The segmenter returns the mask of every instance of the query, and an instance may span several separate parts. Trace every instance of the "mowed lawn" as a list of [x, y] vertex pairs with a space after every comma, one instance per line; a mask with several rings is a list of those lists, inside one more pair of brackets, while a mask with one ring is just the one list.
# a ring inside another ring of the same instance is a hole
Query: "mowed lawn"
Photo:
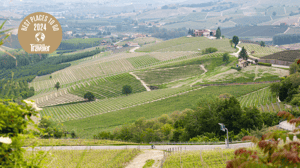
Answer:
[[150, 52], [157, 51], [161, 52], [180, 51], [198, 51], [198, 49], [204, 50], [205, 48], [214, 47], [218, 49], [218, 51], [225, 52], [233, 52], [236, 50], [230, 46], [229, 39], [227, 39], [211, 40], [205, 37], [189, 37], [191, 38], [185, 37], [180, 37], [182, 38], [178, 38], [165, 41], [157, 44], [149, 45], [142, 47], [136, 51], [145, 52]]
[[86, 118], [82, 119], [63, 122], [64, 126], [69, 130], [76, 130], [81, 138], [92, 138], [93, 136], [101, 131], [108, 130], [112, 130], [117, 127], [127, 123], [131, 123], [144, 116], [147, 119], [158, 117], [163, 114], [169, 114], [175, 111], [181, 111], [188, 108], [191, 109], [196, 107], [198, 102], [202, 100], [203, 101], [207, 99], [224, 93], [228, 93], [234, 96], [238, 97], [246, 94], [260, 89], [268, 86], [270, 84], [260, 84], [258, 85], [252, 85], [230, 86], [215, 86], [207, 87], [181, 95], [165, 99], [151, 103], [138, 106], [113, 112], [107, 113]]

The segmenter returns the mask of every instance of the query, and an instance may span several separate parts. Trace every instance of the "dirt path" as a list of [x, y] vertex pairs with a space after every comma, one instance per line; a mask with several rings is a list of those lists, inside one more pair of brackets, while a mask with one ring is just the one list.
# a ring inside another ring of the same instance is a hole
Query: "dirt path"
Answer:
[[151, 159], [155, 160], [155, 162], [152, 167], [153, 168], [159, 168], [160, 163], [163, 158], [163, 151], [159, 150], [144, 150], [143, 153], [142, 153], [133, 159], [126, 168], [142, 168], [145, 164], [147, 160]]
[[[202, 75], [201, 73], [201, 77], [203, 74], [204, 76], [207, 71], [207, 69], [204, 69], [206, 68], [202, 65], [199, 66], [204, 70], [204, 72]], [[191, 87], [195, 84], [203, 80], [204, 79], [200, 79], [196, 81], [191, 84], [190, 83], [190, 87]]]
[[[230, 54], [238, 58], [239, 56], [239, 54], [242, 49], [242, 48], [237, 45], [236, 47], [239, 49], [236, 53], [232, 53]], [[240, 42], [239, 41], [239, 43], [240, 43]]]
[[143, 80], [142, 80], [136, 75], [132, 72], [128, 73], [132, 75], [138, 80], [139, 80], [146, 89], [147, 91], [151, 91], [151, 90]]
[[136, 52], [134, 51], [136, 50], [140, 48], [141, 47], [136, 47], [134, 48], [133, 48], [128, 52], [132, 53]]

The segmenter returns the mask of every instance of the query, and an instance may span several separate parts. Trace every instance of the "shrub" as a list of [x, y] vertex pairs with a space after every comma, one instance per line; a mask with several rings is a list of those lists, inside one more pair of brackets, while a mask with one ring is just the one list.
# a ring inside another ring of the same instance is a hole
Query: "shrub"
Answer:
[[269, 63], [258, 62], [258, 65], [271, 66], [273, 65]]
[[72, 138], [77, 138], [77, 135], [75, 131], [73, 130], [72, 129], [71, 133], [70, 133]]
[[40, 135], [43, 138], [49, 138], [53, 137], [55, 138], [59, 138], [63, 137], [65, 131], [63, 127], [62, 126], [62, 125], [56, 123], [47, 116], [44, 116], [41, 120], [39, 124], [39, 128], [40, 128], [44, 130], [44, 133]]
[[131, 93], [132, 93], [132, 87], [128, 85], [124, 85], [122, 90], [122, 94], [126, 94], [127, 95]]
[[209, 48], [204, 49], [206, 50], [202, 50], [202, 54], [206, 54], [211, 53], [218, 51], [217, 48], [211, 47]]
[[89, 92], [88, 92], [84, 95], [84, 99], [88, 99], [88, 101], [91, 101], [95, 99], [95, 97], [93, 93]]

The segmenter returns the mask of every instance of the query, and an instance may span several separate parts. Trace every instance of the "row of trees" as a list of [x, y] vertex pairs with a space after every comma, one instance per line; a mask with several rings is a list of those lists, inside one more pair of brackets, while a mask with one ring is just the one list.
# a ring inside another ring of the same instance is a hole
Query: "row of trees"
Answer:
[[228, 129], [230, 139], [237, 140], [248, 134], [249, 134], [249, 129], [260, 129], [264, 126], [262, 125], [271, 126], [278, 124], [280, 118], [273, 113], [261, 113], [256, 107], [242, 108], [236, 98], [233, 97], [227, 94], [222, 94], [217, 98], [209, 100], [207, 99], [200, 101], [196, 109], [187, 109], [181, 112], [175, 112], [170, 115], [165, 114], [158, 118], [147, 120], [145, 118], [141, 118], [133, 123], [121, 127], [116, 129], [112, 132], [101, 132], [93, 137], [99, 139], [116, 139], [135, 142], [144, 142], [167, 141], [173, 141], [177, 142], [182, 141], [201, 141], [205, 137], [216, 140], [225, 140], [225, 134], [219, 128], [218, 123], [224, 123]]

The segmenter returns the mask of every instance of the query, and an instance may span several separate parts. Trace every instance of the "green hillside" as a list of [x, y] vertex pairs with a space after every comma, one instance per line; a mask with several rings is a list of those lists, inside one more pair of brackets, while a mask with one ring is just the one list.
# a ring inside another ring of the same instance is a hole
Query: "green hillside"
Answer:
[[[106, 130], [111, 130], [116, 127], [127, 123], [131, 123], [135, 121], [141, 117], [145, 117], [147, 119], [158, 117], [163, 114], [169, 114], [175, 111], [181, 111], [187, 108], [194, 108], [201, 99], [205, 99], [213, 96], [217, 96], [224, 93], [228, 93], [234, 96], [238, 97], [265, 87], [269, 84], [262, 84], [260, 85], [232, 86], [217, 86], [207, 87], [184, 94], [172, 97], [158, 101], [126, 109], [94, 116], [78, 120], [64, 122], [64, 125], [69, 129], [76, 129], [79, 133], [81, 137], [91, 137], [95, 134], [101, 131]], [[65, 114], [70, 114], [75, 113], [71, 110]], [[79, 106], [78, 109], [82, 109]]]

